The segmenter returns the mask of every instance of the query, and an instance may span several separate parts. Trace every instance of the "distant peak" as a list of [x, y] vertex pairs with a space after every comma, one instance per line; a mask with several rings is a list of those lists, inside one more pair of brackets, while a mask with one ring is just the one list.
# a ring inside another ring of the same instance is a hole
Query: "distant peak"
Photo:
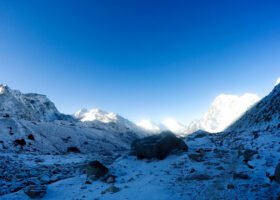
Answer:
[[6, 92], [10, 90], [10, 89], [7, 84], [0, 84], [0, 94], [4, 94]]

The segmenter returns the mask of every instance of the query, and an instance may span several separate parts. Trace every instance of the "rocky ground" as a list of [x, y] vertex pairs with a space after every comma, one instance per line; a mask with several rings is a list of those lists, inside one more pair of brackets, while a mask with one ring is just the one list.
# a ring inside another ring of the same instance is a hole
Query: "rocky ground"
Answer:
[[[35, 185], [47, 185], [43, 199], [134, 199], [168, 200], [179, 199], [277, 199], [280, 193], [279, 183], [275, 179], [280, 174], [280, 170], [275, 171], [280, 157], [278, 146], [280, 142], [279, 131], [269, 132], [254, 141], [255, 134], [243, 133], [244, 140], [240, 141], [233, 135], [229, 136], [225, 135], [209, 135], [203, 132], [198, 132], [184, 139], [188, 147], [188, 152], [175, 152], [164, 159], [138, 159], [134, 156], [125, 155], [116, 159], [103, 159], [97, 155], [89, 157], [77, 154], [73, 154], [66, 156], [44, 157], [27, 155], [23, 156], [9, 155], [1, 156], [3, 162], [11, 164], [6, 167], [6, 171], [15, 170], [15, 175], [4, 173], [5, 177], [1, 189], [2, 194], [11, 193], [1, 196], [1, 199], [29, 199], [26, 192], [28, 184]], [[98, 170], [99, 177], [94, 167], [90, 172], [83, 170], [85, 165], [91, 160], [98, 160], [108, 169], [103, 176]]]

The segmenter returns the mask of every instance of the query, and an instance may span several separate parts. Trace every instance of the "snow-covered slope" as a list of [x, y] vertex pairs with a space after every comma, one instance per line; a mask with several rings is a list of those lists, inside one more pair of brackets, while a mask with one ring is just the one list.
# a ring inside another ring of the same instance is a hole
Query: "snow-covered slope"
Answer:
[[187, 133], [191, 133], [201, 129], [212, 133], [216, 132], [220, 132], [226, 129], [230, 125], [234, 122], [252, 106], [259, 101], [259, 97], [257, 95], [253, 94], [246, 93], [245, 95], [239, 96], [222, 94], [216, 97], [212, 104], [210, 106], [208, 110], [203, 116], [200, 120], [196, 120], [191, 122], [188, 126]]
[[260, 130], [273, 128], [278, 127], [280, 130], [280, 84], [278, 84], [269, 95], [264, 98], [249, 110], [239, 119], [226, 130], [227, 131], [237, 130], [241, 131], [246, 130]]

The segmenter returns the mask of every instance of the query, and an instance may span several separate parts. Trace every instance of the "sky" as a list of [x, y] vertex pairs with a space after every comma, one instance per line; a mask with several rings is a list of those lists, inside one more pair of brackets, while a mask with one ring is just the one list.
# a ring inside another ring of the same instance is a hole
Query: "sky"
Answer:
[[144, 118], [159, 121], [167, 117], [174, 117], [183, 123], [202, 115], [216, 96], [222, 93], [239, 95], [249, 92], [264, 96], [271, 90], [280, 74], [280, 1], [242, 0], [229, 1], [211, 0], [157, 0], [104, 0], [100, 1], [90, 0], [39, 0], [0, 0], [0, 82], [8, 84], [12, 88], [27, 92], [33, 92], [45, 94], [53, 101], [61, 112], [71, 114], [82, 108], [98, 108], [119, 113], [126, 118], [136, 121]]

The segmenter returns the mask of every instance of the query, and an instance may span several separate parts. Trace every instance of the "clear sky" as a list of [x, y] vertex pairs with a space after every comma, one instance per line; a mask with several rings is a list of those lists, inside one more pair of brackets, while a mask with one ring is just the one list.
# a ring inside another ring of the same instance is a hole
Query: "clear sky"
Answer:
[[93, 108], [97, 107], [109, 111], [114, 111], [134, 121], [144, 118], [149, 118], [159, 121], [166, 117], [173, 117], [183, 122], [200, 116], [207, 108], [214, 97], [221, 93], [240, 94], [251, 92], [263, 96], [271, 90], [280, 74], [280, 1], [242, 0], [227, 1], [211, 0], [157, 0], [98, 0], [75, 0], [39, 0], [0, 0], [0, 81], [24, 92], [34, 92], [46, 94], [56, 104], [60, 111], [71, 114], [82, 107]]

